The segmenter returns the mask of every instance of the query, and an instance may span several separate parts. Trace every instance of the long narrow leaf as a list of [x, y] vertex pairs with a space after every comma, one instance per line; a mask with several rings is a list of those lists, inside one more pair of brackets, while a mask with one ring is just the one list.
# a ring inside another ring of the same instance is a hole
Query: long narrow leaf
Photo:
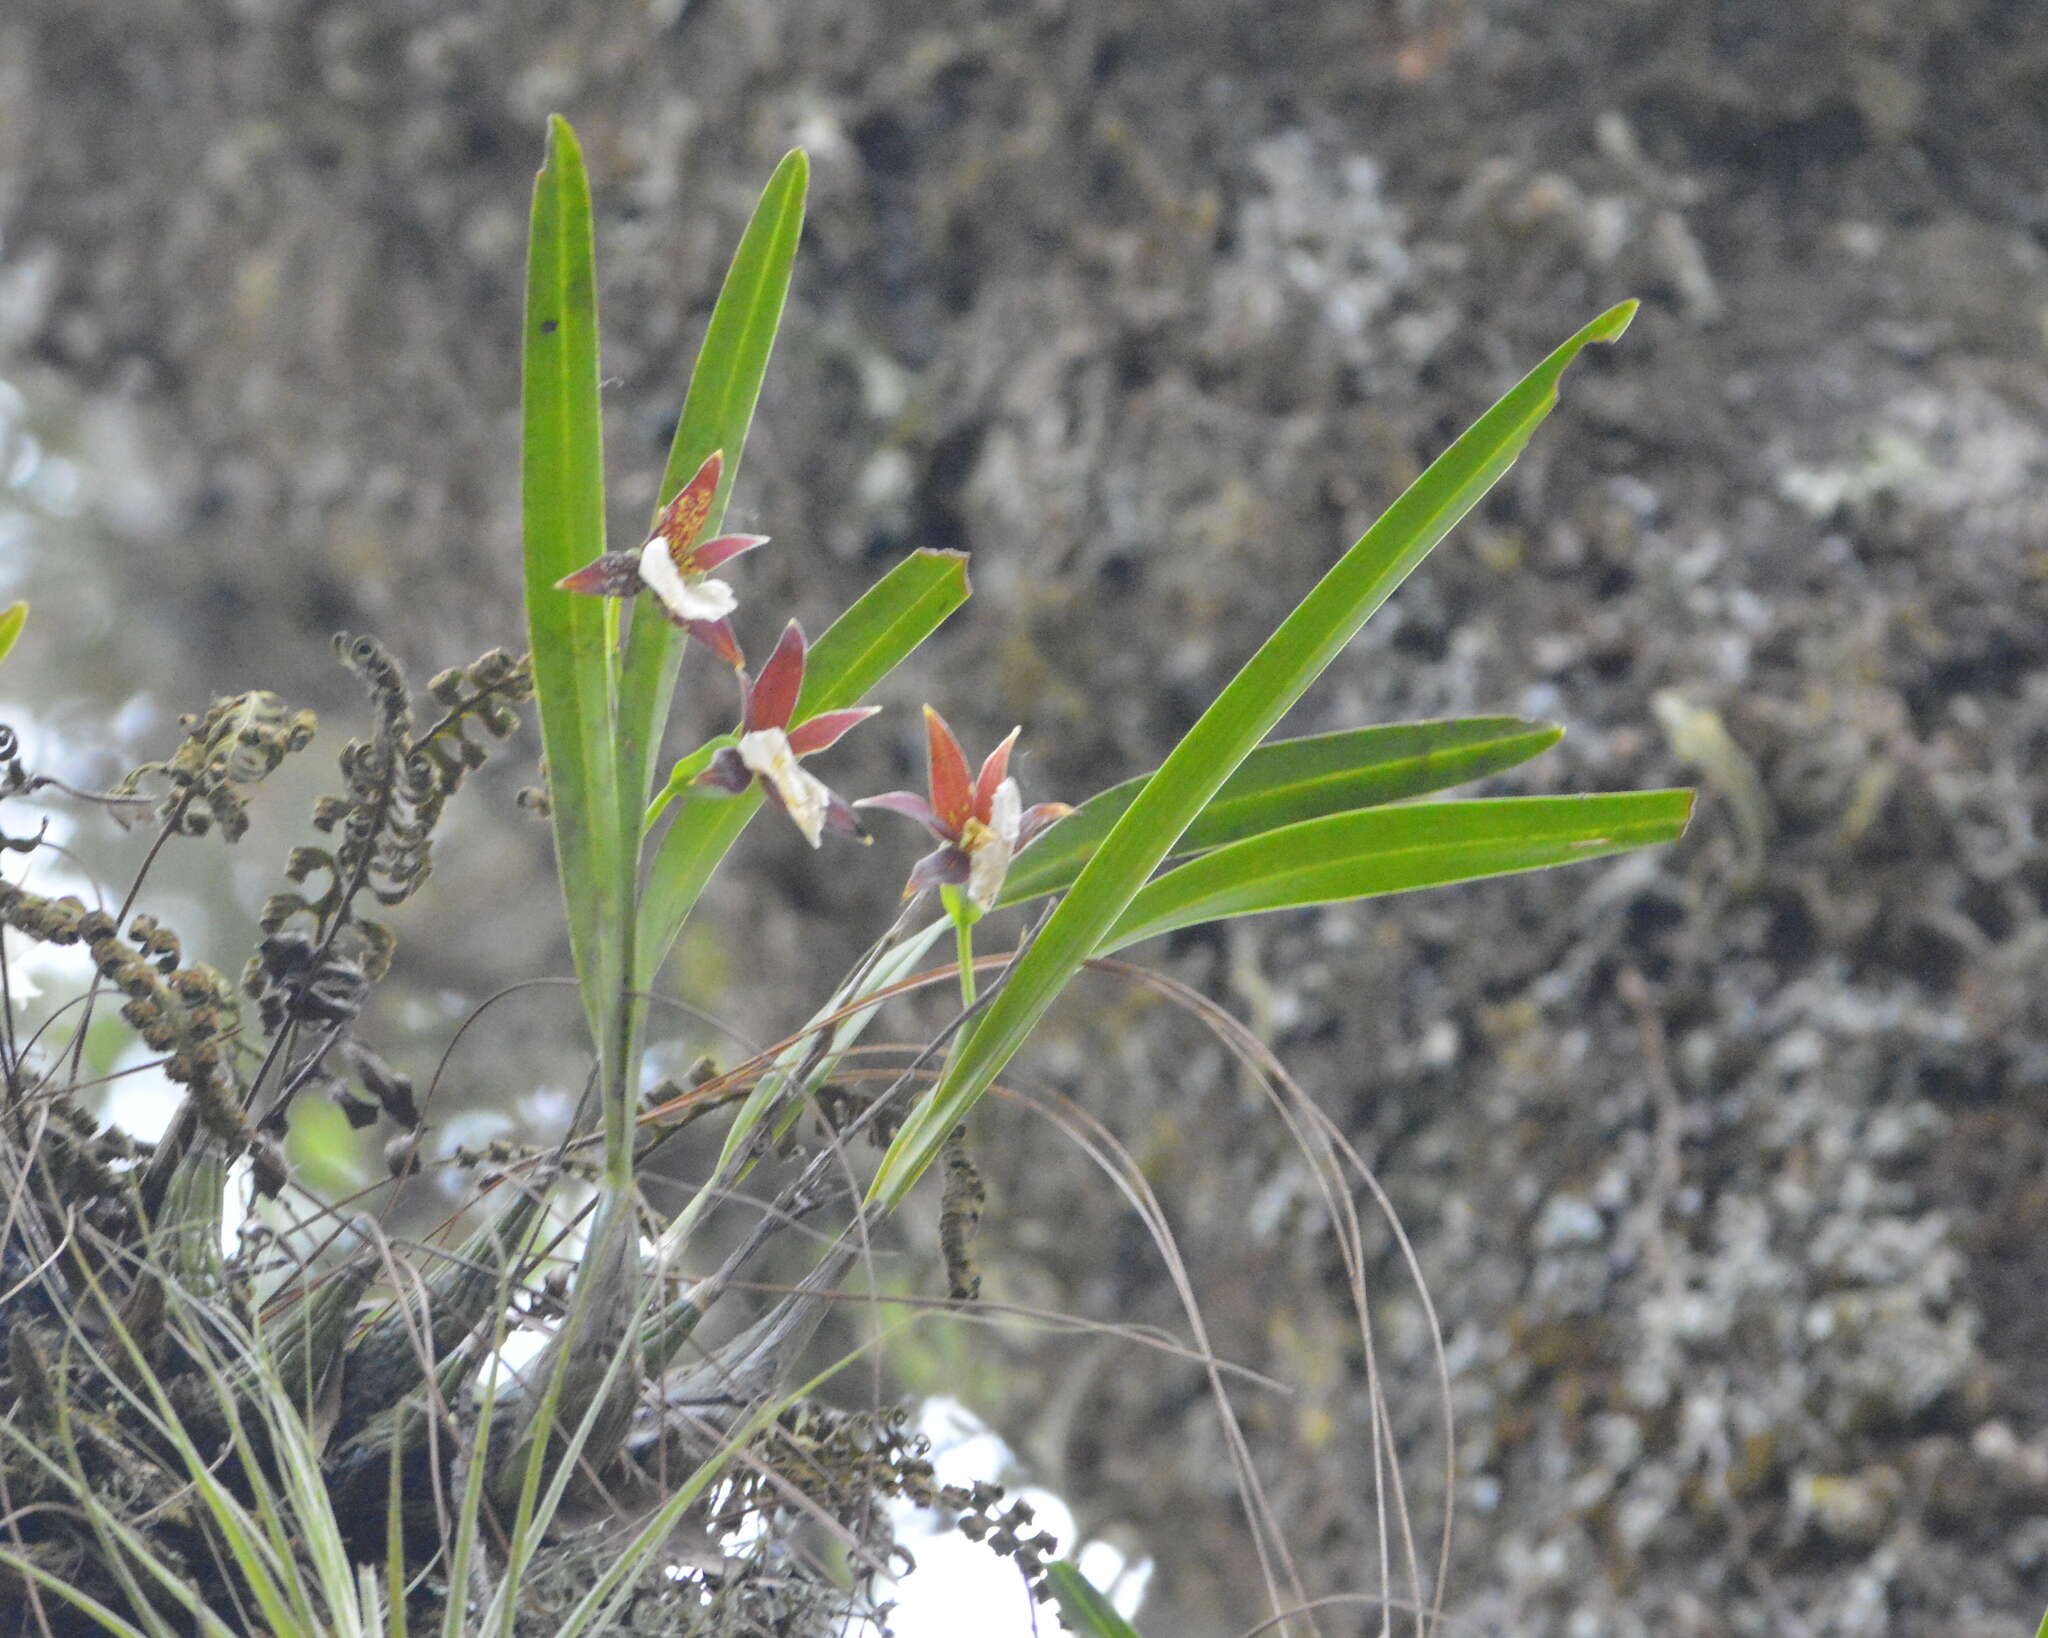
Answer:
[[640, 933], [635, 943], [638, 965], [635, 990], [650, 990], [689, 913], [717, 867], [764, 801], [757, 787], [736, 795], [698, 791], [685, 792], [675, 808], [674, 817], [657, 847], [640, 907]]
[[1082, 963], [1093, 954], [1132, 898], [1228, 777], [1410, 572], [1507, 470], [1556, 403], [1559, 378], [1587, 345], [1620, 336], [1636, 309], [1632, 301], [1611, 309], [1564, 343], [1490, 409], [1416, 480], [1308, 594], [1198, 720], [1112, 830], [950, 1061], [941, 1083], [920, 1102], [885, 1155], [871, 1192], [883, 1203], [898, 1204]]
[[0, 1565], [26, 1580], [35, 1582], [81, 1611], [102, 1629], [118, 1638], [149, 1638], [142, 1630], [127, 1621], [107, 1606], [10, 1547], [0, 1544]]
[[[805, 678], [794, 720], [854, 705], [943, 623], [970, 595], [965, 558], [959, 553], [919, 551], [898, 564], [851, 606], [809, 649]], [[658, 805], [677, 802], [673, 820], [658, 846], [642, 899], [635, 988], [649, 989], [706, 882], [762, 801], [757, 789], [735, 796], [701, 792], [684, 783], [663, 793]]]
[[[682, 488], [707, 456], [722, 449], [725, 458], [720, 490], [702, 529], [705, 539], [717, 533], [741, 463], [742, 453], [781, 319], [802, 227], [808, 182], [808, 159], [800, 149], [785, 156], [764, 190], [732, 260], [703, 338], [657, 498], [663, 504]], [[625, 786], [622, 799], [636, 809], [646, 800], [680, 662], [681, 636], [647, 597], [635, 601], [619, 704], [619, 765]]]
[[[502, 1458], [492, 1451], [492, 1437], [500, 1406], [500, 1385], [507, 1376], [502, 1354], [508, 1330], [508, 1312], [501, 1307], [494, 1319], [487, 1356], [493, 1362], [484, 1376], [474, 1411], [474, 1423], [466, 1452], [463, 1489], [457, 1505], [455, 1540], [446, 1553], [447, 1568], [446, 1583], [450, 1589], [467, 1589], [470, 1585], [471, 1566], [483, 1525], [485, 1477]], [[441, 1638], [462, 1638], [468, 1628], [469, 1597], [453, 1591], [444, 1604]], [[393, 1450], [398, 1449], [394, 1432]]]
[[0, 614], [0, 659], [4, 659], [16, 642], [24, 626], [30, 608], [26, 601], [16, 601]]
[[1565, 864], [1677, 839], [1689, 819], [1694, 794], [1686, 789], [1595, 795], [1481, 799], [1367, 809], [1305, 821], [1214, 850], [1162, 876], [1140, 891], [1103, 942], [1104, 953], [1180, 928], [1248, 914], [1375, 896]]
[[[115, 1515], [94, 1491], [87, 1490], [79, 1496], [81, 1508], [94, 1527], [98, 1542], [133, 1604], [142, 1610], [154, 1632], [167, 1636], [177, 1630], [145, 1600], [127, 1564], [130, 1560], [192, 1617], [207, 1638], [236, 1638], [233, 1630], [201, 1601], [189, 1580], [154, 1552], [145, 1534]], [[291, 1623], [288, 1617], [276, 1624], [275, 1638], [313, 1638], [305, 1629]]]
[[971, 591], [966, 554], [944, 550], [918, 550], [894, 566], [834, 622], [810, 649], [805, 677], [793, 718], [799, 722], [821, 712], [854, 706], [913, 652], [968, 599]]
[[535, 685], [549, 775], [552, 821], [578, 979], [595, 1041], [603, 1041], [605, 1013], [623, 975], [621, 931], [630, 863], [620, 857], [622, 835], [613, 716], [615, 604], [558, 590], [554, 582], [601, 555], [605, 541], [594, 254], [588, 184], [576, 138], [564, 120], [550, 120], [545, 160], [534, 189], [524, 323], [522, 474], [526, 596]]
[[[1377, 726], [1282, 741], [1255, 749], [1179, 838], [1174, 854], [1198, 852], [1305, 819], [1427, 795], [1516, 766], [1552, 747], [1563, 735], [1558, 726], [1514, 717], [1495, 716]], [[1091, 797], [1017, 859], [1005, 880], [998, 906], [1023, 902], [1069, 886], [1152, 776], [1144, 774]]]
[[1063, 1624], [1084, 1638], [1138, 1638], [1137, 1632], [1115, 1609], [1108, 1599], [1084, 1577], [1076, 1564], [1061, 1561], [1046, 1568], [1046, 1584], [1058, 1606]]
[[[247, 1510], [204, 1460], [133, 1334], [122, 1323], [95, 1281], [95, 1293], [112, 1341], [126, 1359], [136, 1386], [120, 1385], [120, 1394], [181, 1457], [196, 1491], [273, 1631], [283, 1638], [308, 1630], [315, 1619], [285, 1509], [256, 1456], [242, 1421], [243, 1394], [263, 1412], [275, 1410], [299, 1424], [257, 1336], [238, 1339], [244, 1364], [257, 1370], [255, 1386], [231, 1386], [227, 1370], [198, 1350], [192, 1356], [215, 1403], [225, 1415], [232, 1443], [254, 1492], [254, 1511]], [[201, 1613], [192, 1590], [144, 1549], [136, 1553], [136, 1563], [196, 1614]], [[127, 1538], [130, 1528], [102, 1510], [97, 1498], [83, 1489], [79, 1496], [104, 1543], [110, 1530]], [[115, 1376], [106, 1359], [88, 1344], [84, 1345], [102, 1379]], [[64, 1433], [66, 1448], [76, 1466], [76, 1447]], [[68, 1409], [60, 1411], [60, 1433], [68, 1424]], [[206, 1630], [227, 1629], [213, 1617]]]

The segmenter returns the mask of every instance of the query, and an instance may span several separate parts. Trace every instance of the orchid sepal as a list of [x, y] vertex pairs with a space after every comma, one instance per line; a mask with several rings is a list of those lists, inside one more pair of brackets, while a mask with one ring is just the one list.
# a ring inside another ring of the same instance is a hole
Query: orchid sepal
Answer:
[[1035, 804], [1021, 814], [1015, 850], [1021, 851], [1053, 824], [1074, 813], [1074, 805], [1057, 801]]
[[557, 580], [556, 589], [588, 595], [630, 597], [642, 590], [644, 584], [640, 578], [640, 551], [607, 552], [582, 568]]
[[940, 841], [951, 841], [952, 833], [940, 820], [925, 797], [906, 791], [896, 791], [860, 799], [858, 806], [873, 807], [895, 812], [918, 823]]
[[744, 658], [728, 619], [681, 622], [683, 628], [691, 638], [699, 642], [737, 671], [744, 667]]
[[966, 759], [957, 739], [943, 717], [929, 703], [923, 708], [927, 734], [928, 778], [931, 808], [948, 831], [955, 833], [974, 810], [974, 793], [969, 780]]
[[798, 756], [806, 756], [829, 748], [854, 727], [880, 712], [881, 706], [847, 708], [820, 713], [788, 731], [788, 737], [792, 748]]
[[714, 571], [741, 555], [768, 543], [772, 537], [752, 534], [737, 534], [717, 537], [696, 546], [690, 554], [695, 569], [701, 573]]

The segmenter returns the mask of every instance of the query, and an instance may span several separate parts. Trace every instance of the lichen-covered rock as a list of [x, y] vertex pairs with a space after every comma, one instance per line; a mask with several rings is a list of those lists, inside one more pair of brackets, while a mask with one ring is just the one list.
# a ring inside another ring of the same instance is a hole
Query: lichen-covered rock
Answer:
[[[785, 545], [749, 589], [843, 601], [911, 545], [973, 548], [978, 642], [940, 642], [901, 699], [935, 698], [970, 741], [1038, 723], [1036, 782], [1070, 796], [1154, 763], [1259, 635], [1436, 449], [1546, 346], [1623, 294], [1649, 302], [1625, 344], [1589, 366], [1515, 472], [1332, 669], [1298, 727], [1493, 709], [1557, 716], [1571, 736], [1515, 788], [1578, 790], [1698, 778], [1703, 814], [1683, 848], [1561, 874], [1191, 936], [1162, 957], [1233, 1002], [1377, 1169], [1414, 1237], [1450, 1350], [1463, 1510], [1448, 1605], [1473, 1630], [1552, 1635], [2018, 1633], [2047, 1606], [2048, 1044], [2042, 747], [2048, 744], [2048, 399], [2041, 387], [2042, 30], [2000, 0], [1378, 6], [1164, 0], [893, 8], [862, 0], [426, 11], [391, 0], [92, 7], [33, 0], [0, 18], [0, 366], [88, 465], [94, 564], [152, 624], [129, 638], [153, 687], [182, 700], [261, 680], [319, 701], [323, 655], [256, 656], [256, 642], [369, 624], [422, 665], [516, 631], [516, 314], [523, 200], [549, 108], [576, 118], [596, 170], [614, 521], [640, 531], [695, 338], [753, 188], [792, 141], [817, 161], [811, 229], [740, 495]], [[1301, 1408], [1245, 1401], [1310, 1592], [1370, 1586], [1379, 1558], [1362, 1358], [1311, 1317], [1273, 1323], [1273, 1293], [1343, 1292], [1313, 1183], [1231, 1061], [1128, 993], [1102, 987], [1025, 1063], [1109, 1120], [1166, 1199], [1223, 1354], [1288, 1375], [1340, 1365]], [[1221, 1436], [1190, 1372], [1058, 1341], [1006, 1353], [992, 1413], [1045, 1473], [1160, 1557], [1148, 1630], [1234, 1633], [1262, 1613]], [[999, 1112], [981, 1254], [991, 1288], [1116, 1319], [1178, 1320], [1144, 1238], [1064, 1147]], [[745, 896], [759, 968], [829, 972], [882, 924], [898, 873], [815, 872], [797, 838], [759, 836]], [[1369, 1272], [1425, 1559], [1438, 1486], [1428, 1328], [1391, 1252]], [[530, 905], [535, 837], [442, 853], [450, 904]], [[525, 909], [423, 977], [481, 992], [541, 968]], [[715, 951], [691, 966], [692, 994], [766, 1039], [807, 1010], [767, 984], [719, 986]], [[916, 742], [848, 746], [846, 789], [907, 784]]]

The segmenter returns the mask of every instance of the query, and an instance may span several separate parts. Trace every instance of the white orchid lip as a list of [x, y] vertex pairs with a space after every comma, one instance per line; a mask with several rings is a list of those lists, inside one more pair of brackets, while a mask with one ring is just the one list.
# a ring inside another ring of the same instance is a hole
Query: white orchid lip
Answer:
[[819, 848], [832, 795], [822, 781], [801, 767], [783, 729], [771, 728], [748, 732], [738, 739], [737, 750], [742, 764], [773, 789], [783, 806], [811, 846]]
[[985, 911], [994, 905], [1015, 852], [1021, 825], [1021, 797], [1016, 779], [1003, 779], [992, 796], [988, 823], [970, 818], [963, 827], [960, 845], [969, 857], [968, 897], [978, 909]]
[[686, 621], [716, 621], [728, 617], [737, 606], [737, 596], [726, 582], [710, 577], [687, 579], [677, 571], [665, 540], [657, 535], [642, 548], [639, 567], [640, 577], [674, 616]]

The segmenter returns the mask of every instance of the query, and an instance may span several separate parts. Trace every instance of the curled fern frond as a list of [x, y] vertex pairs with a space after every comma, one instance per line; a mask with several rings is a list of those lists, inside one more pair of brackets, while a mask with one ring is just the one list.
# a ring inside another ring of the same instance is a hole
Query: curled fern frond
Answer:
[[[443, 711], [422, 729], [401, 666], [374, 637], [342, 633], [335, 638], [336, 652], [369, 693], [375, 720], [370, 734], [347, 741], [338, 756], [344, 791], [315, 801], [312, 824], [332, 844], [296, 846], [288, 856], [284, 876], [301, 891], [279, 891], [266, 900], [259, 919], [266, 938], [242, 973], [241, 991], [256, 1002], [265, 1036], [284, 1042], [301, 1023], [324, 1032], [313, 1060], [293, 1066], [287, 1084], [300, 1084], [356, 1020], [372, 986], [388, 972], [396, 942], [388, 926], [363, 910], [366, 899], [382, 910], [398, 907], [430, 878], [433, 835], [451, 796], [488, 755], [480, 734], [498, 738], [517, 724], [513, 707], [532, 695], [529, 662], [499, 649], [435, 678], [428, 692]], [[388, 1113], [393, 1105], [371, 1089]], [[417, 1114], [399, 1124], [417, 1127]], [[353, 1123], [361, 1112], [345, 1105]]]
[[247, 1126], [241, 1112], [241, 1089], [228, 1048], [237, 1027], [235, 1002], [225, 979], [205, 964], [177, 968], [178, 941], [151, 918], [140, 918], [130, 931], [142, 953], [121, 938], [114, 918], [68, 895], [54, 900], [0, 880], [0, 923], [32, 939], [58, 945], [86, 943], [99, 974], [127, 998], [121, 1015], [152, 1049], [168, 1054], [163, 1070], [187, 1089], [200, 1122], [218, 1137], [237, 1145], [246, 1140]]
[[217, 699], [204, 714], [181, 716], [182, 743], [168, 759], [144, 763], [132, 770], [108, 793], [115, 798], [136, 795], [145, 779], [161, 779], [168, 787], [156, 806], [158, 814], [173, 834], [200, 835], [217, 825], [225, 841], [237, 842], [248, 828], [246, 805], [236, 787], [257, 784], [275, 770], [289, 754], [305, 748], [314, 737], [318, 720], [310, 710], [293, 711], [273, 692], [257, 690]]

